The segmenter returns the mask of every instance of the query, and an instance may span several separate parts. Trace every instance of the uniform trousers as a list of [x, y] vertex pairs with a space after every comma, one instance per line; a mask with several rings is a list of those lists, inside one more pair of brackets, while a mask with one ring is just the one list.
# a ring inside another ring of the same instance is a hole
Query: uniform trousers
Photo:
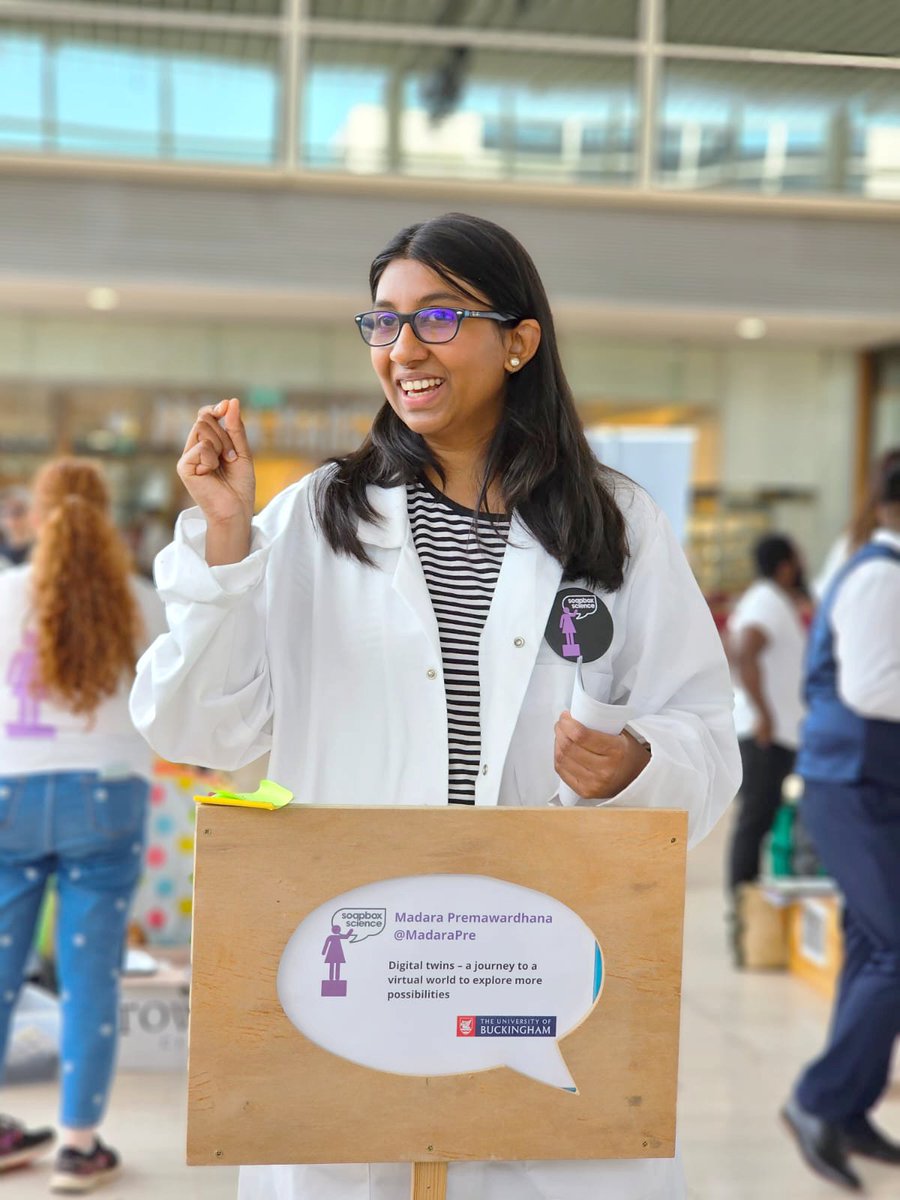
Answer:
[[877, 1102], [888, 1084], [894, 1042], [900, 1031], [900, 789], [867, 783], [845, 784], [806, 780], [800, 814], [828, 873], [834, 878], [844, 898], [844, 960], [827, 1044], [821, 1056], [808, 1066], [797, 1083], [796, 1096], [803, 1108], [827, 1121], [852, 1129]]

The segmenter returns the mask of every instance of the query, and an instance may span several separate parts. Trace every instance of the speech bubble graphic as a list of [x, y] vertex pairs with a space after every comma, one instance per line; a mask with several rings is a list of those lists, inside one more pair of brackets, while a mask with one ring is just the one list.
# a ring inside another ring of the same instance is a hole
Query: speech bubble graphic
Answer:
[[598, 611], [598, 600], [596, 596], [588, 594], [571, 594], [566, 597], [565, 604], [576, 621], [592, 615]]
[[335, 911], [331, 919], [333, 925], [337, 924], [351, 931], [350, 943], [355, 943], [376, 935], [385, 930], [387, 909], [383, 908], [363, 908], [342, 908]]
[[368, 1068], [406, 1075], [460, 1074], [505, 1066], [551, 1086], [578, 1091], [557, 1044], [593, 1010], [602, 990], [603, 964], [601, 948], [585, 922], [563, 903], [541, 892], [492, 877], [475, 875], [425, 875], [382, 880], [332, 898], [305, 917], [285, 946], [277, 977], [278, 997], [287, 1016], [304, 1037], [333, 1053]]

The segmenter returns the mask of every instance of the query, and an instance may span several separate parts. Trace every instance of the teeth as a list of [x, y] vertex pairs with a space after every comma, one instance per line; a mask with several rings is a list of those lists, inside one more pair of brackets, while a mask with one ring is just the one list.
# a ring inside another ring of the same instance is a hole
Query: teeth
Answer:
[[440, 379], [433, 378], [427, 379], [406, 380], [400, 381], [400, 388], [406, 392], [413, 392], [427, 390], [439, 386], [442, 381]]

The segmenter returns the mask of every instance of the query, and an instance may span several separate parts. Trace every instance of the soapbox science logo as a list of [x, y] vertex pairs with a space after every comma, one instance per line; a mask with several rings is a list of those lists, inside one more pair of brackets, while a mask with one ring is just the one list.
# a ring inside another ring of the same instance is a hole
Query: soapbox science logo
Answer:
[[379, 881], [332, 898], [303, 919], [284, 948], [277, 977], [278, 999], [291, 1022], [310, 1041], [361, 1066], [406, 1075], [459, 1074], [505, 1066], [548, 1085], [578, 1091], [557, 1043], [591, 1013], [602, 993], [603, 955], [593, 933], [578, 915], [552, 896], [502, 880], [477, 875], [426, 875]]

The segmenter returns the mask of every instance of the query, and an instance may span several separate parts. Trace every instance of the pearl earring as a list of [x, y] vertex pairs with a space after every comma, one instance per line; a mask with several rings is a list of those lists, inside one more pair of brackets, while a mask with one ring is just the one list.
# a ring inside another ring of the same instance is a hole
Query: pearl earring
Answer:
[[521, 361], [519, 357], [515, 356], [511, 356], [509, 362], [511, 367], [515, 368], [519, 367]]

